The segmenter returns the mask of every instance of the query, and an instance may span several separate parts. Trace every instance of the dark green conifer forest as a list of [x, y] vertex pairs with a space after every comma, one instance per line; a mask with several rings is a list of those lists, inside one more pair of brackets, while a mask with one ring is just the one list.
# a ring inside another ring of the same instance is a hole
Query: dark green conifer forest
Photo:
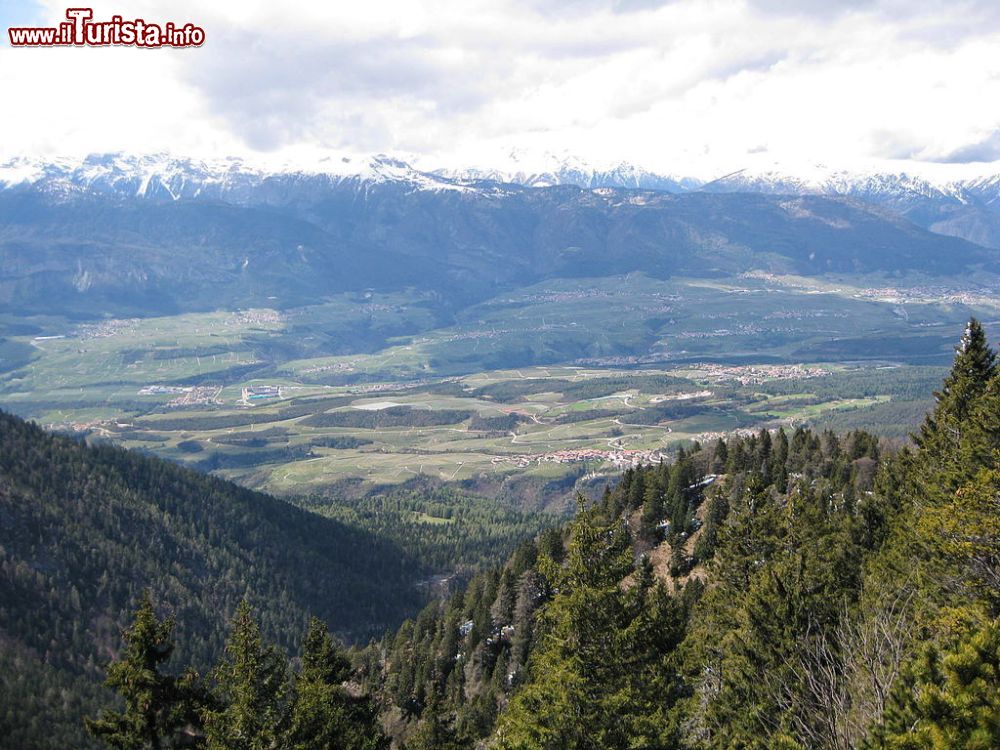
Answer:
[[206, 673], [223, 653], [231, 618], [244, 598], [253, 604], [263, 635], [285, 651], [296, 651], [312, 613], [343, 638], [367, 639], [395, 626], [426, 600], [413, 584], [426, 568], [390, 542], [259, 493], [153, 458], [107, 446], [90, 447], [77, 440], [52, 434], [0, 412], [0, 745], [19, 749], [97, 747], [84, 733], [82, 720], [114, 697], [101, 685], [107, 665], [122, 647], [122, 632], [147, 591], [156, 610], [173, 618], [174, 655], [164, 667], [182, 672], [186, 665]]

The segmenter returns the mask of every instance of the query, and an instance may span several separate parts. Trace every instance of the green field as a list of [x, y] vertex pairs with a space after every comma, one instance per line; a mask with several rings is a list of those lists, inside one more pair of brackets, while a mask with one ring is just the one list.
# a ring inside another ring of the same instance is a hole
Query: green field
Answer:
[[[656, 461], [661, 454], [693, 440], [705, 441], [731, 431], [820, 422], [829, 415], [912, 401], [900, 384], [915, 380], [928, 386], [941, 375], [938, 368], [903, 367], [872, 385], [873, 375], [888, 372], [867, 367], [828, 365], [707, 366], [702, 368], [621, 370], [554, 367], [497, 371], [441, 380], [410, 387], [335, 386], [319, 387], [277, 380], [280, 396], [244, 403], [240, 385], [223, 388], [217, 402], [199, 406], [154, 409], [139, 415], [94, 418], [77, 426], [132, 447], [140, 447], [254, 486], [285, 494], [308, 494], [353, 477], [375, 485], [400, 483], [422, 474], [443, 481], [484, 480], [498, 482], [516, 476], [547, 483], [590, 474], [611, 475], [632, 463]], [[837, 389], [850, 394], [852, 385], [865, 384], [849, 397], [832, 397], [824, 392], [829, 381], [837, 379]], [[774, 386], [795, 383], [792, 393], [768, 393]]]
[[684, 443], [738, 430], [809, 424], [839, 429], [872, 428], [889, 437], [904, 437], [926, 408], [964, 321], [971, 313], [989, 319], [996, 311], [990, 300], [955, 301], [912, 290], [909, 299], [847, 283], [780, 277], [663, 281], [632, 273], [624, 277], [548, 281], [465, 309], [450, 320], [438, 320], [418, 293], [340, 295], [323, 304], [283, 311], [263, 309], [87, 323], [37, 317], [0, 320], [0, 406], [50, 426], [123, 443], [274, 492], [297, 495], [320, 492], [348, 478], [373, 485], [398, 484], [421, 474], [442, 481], [511, 485], [513, 494], [552, 485], [562, 492], [640, 461], [653, 461]]

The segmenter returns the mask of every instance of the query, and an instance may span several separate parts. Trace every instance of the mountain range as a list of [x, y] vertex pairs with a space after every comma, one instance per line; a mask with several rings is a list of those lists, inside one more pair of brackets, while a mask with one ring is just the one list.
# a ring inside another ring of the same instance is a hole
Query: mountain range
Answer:
[[955, 236], [990, 247], [1000, 247], [1000, 173], [985, 165], [975, 170], [924, 170], [890, 164], [857, 169], [842, 169], [823, 165], [786, 167], [778, 164], [739, 165], [712, 176], [657, 171], [626, 162], [597, 166], [573, 156], [547, 154], [537, 159], [522, 158], [514, 152], [497, 166], [421, 167], [387, 155], [323, 157], [308, 163], [254, 163], [233, 157], [206, 161], [158, 155], [102, 154], [79, 159], [12, 159], [0, 164], [0, 190], [31, 187], [66, 198], [82, 191], [118, 198], [139, 197], [155, 200], [213, 199], [240, 204], [286, 205], [301, 190], [329, 189], [344, 185], [362, 188], [393, 182], [417, 190], [491, 193], [485, 182], [539, 188], [562, 186], [643, 190], [681, 194], [694, 192], [840, 196], [891, 210], [933, 232]]
[[294, 307], [347, 291], [417, 288], [438, 295], [433, 312], [444, 321], [455, 311], [508, 290], [556, 278], [599, 277], [640, 271], [654, 277], [730, 277], [752, 271], [813, 276], [828, 274], [914, 274], [987, 278], [1000, 267], [1000, 205], [998, 180], [940, 186], [904, 176], [813, 183], [741, 173], [697, 187], [690, 179], [671, 182], [675, 190], [627, 188], [613, 183], [639, 180], [637, 172], [566, 173], [559, 179], [590, 183], [542, 185], [539, 179], [511, 175], [525, 184], [422, 171], [388, 157], [323, 162], [310, 171], [291, 169], [263, 170], [232, 159], [210, 163], [157, 157], [105, 155], [78, 161], [11, 161], [0, 167], [0, 308], [17, 313], [52, 313], [78, 317], [146, 315], [232, 307]]

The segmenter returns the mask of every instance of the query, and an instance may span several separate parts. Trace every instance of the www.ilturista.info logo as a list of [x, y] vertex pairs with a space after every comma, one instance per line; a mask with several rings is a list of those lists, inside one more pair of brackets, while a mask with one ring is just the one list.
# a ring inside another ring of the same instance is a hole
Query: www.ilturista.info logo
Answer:
[[10, 27], [8, 33], [11, 45], [16, 47], [77, 46], [130, 46], [154, 48], [163, 47], [199, 47], [205, 42], [205, 30], [189, 22], [182, 25], [169, 22], [163, 24], [149, 23], [142, 19], [126, 20], [116, 14], [108, 21], [94, 22], [92, 8], [68, 8], [66, 12], [67, 21], [55, 27]]

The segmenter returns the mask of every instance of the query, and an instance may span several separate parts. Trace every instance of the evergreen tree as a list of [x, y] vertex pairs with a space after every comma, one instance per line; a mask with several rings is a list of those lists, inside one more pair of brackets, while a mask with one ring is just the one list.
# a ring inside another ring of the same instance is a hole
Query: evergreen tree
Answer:
[[927, 417], [917, 437], [918, 445], [932, 455], [941, 455], [958, 442], [976, 402], [985, 392], [989, 383], [996, 374], [995, 355], [988, 345], [985, 332], [977, 319], [971, 318], [957, 348], [952, 369], [944, 382], [941, 390], [935, 393], [936, 407]]
[[726, 471], [726, 466], [728, 459], [728, 450], [726, 442], [720, 436], [717, 440], [713, 449], [710, 467], [711, 473], [720, 474]]
[[384, 738], [378, 725], [376, 712], [368, 699], [352, 697], [342, 684], [350, 677], [350, 664], [342, 650], [337, 647], [323, 622], [313, 616], [310, 621], [302, 647], [301, 668], [295, 682], [296, 698], [290, 721], [289, 745], [292, 750], [376, 750], [385, 746]]
[[639, 537], [647, 544], [651, 546], [658, 542], [660, 538], [658, 525], [664, 518], [665, 513], [664, 502], [664, 487], [659, 477], [654, 476], [645, 483], [645, 494], [640, 518]]
[[714, 490], [706, 501], [707, 505], [703, 529], [694, 549], [695, 557], [701, 562], [708, 561], [714, 554], [722, 527], [729, 513], [729, 502], [724, 492]]
[[171, 637], [174, 625], [170, 619], [160, 620], [155, 614], [149, 592], [144, 591], [132, 624], [124, 633], [125, 647], [122, 658], [109, 666], [105, 684], [119, 693], [125, 704], [123, 712], [105, 710], [98, 719], [85, 719], [87, 730], [110, 747], [122, 750], [160, 749], [197, 746], [200, 742], [196, 721], [200, 694], [195, 673], [189, 672], [178, 678], [160, 673], [161, 666], [171, 657], [174, 647]]
[[997, 464], [1000, 453], [1000, 371], [990, 381], [982, 397], [971, 412], [968, 428], [963, 431], [962, 458], [970, 468], [979, 468]]
[[933, 644], [926, 647], [920, 657], [905, 672], [894, 689], [885, 729], [874, 738], [869, 746], [889, 750], [993, 750], [1000, 746], [1000, 626], [994, 621], [944, 650]]
[[499, 747], [521, 750], [657, 747], [665, 727], [662, 710], [670, 693], [665, 687], [670, 672], [660, 667], [667, 640], [679, 638], [674, 624], [675, 609], [662, 586], [654, 586], [651, 566], [643, 560], [629, 590], [622, 589], [622, 581], [633, 569], [631, 550], [624, 523], [613, 511], [608, 518], [598, 509], [585, 509], [573, 523], [565, 565], [544, 564], [543, 571], [557, 593], [543, 614], [541, 642], [529, 665], [531, 679], [513, 698], [496, 731]]
[[468, 750], [470, 744], [461, 741], [454, 726], [454, 721], [442, 704], [438, 689], [433, 689], [430, 694], [427, 706], [424, 711], [424, 717], [417, 729], [404, 745], [404, 750]]
[[786, 434], [784, 428], [779, 428], [775, 442], [774, 449], [772, 456], [770, 476], [772, 477], [776, 488], [779, 493], [783, 493], [787, 492], [788, 486], [788, 471], [787, 466], [789, 451], [789, 442]]
[[[916, 529], [925, 547], [956, 568], [955, 575], [967, 585], [977, 597], [986, 603], [992, 616], [1000, 616], [1000, 470], [984, 470], [972, 481], [961, 488], [945, 502], [931, 504], [921, 515]], [[942, 566], [938, 565], [934, 568], [940, 571]]]
[[204, 712], [204, 719], [208, 750], [274, 750], [287, 747], [285, 735], [289, 717], [289, 688], [286, 680], [287, 670], [285, 660], [274, 645], [265, 644], [248, 602], [243, 599], [237, 610], [223, 660], [214, 671], [215, 691], [222, 704]]

